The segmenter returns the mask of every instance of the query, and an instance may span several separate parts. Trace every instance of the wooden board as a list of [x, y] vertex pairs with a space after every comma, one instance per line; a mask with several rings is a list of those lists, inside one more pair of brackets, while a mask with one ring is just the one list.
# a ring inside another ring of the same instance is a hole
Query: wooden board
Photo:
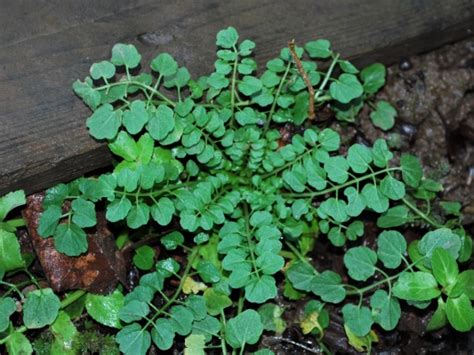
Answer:
[[238, 29], [242, 38], [252, 38], [257, 44], [257, 59], [260, 63], [272, 57], [294, 37], [300, 44], [308, 40], [323, 37], [331, 40], [335, 49], [360, 64], [376, 60], [391, 63], [405, 56], [429, 50], [448, 42], [467, 37], [474, 22], [474, 0], [398, 0], [322, 0], [196, 1], [118, 0], [46, 1], [30, 0], [16, 1], [0, 0], [0, 155], [0, 194], [22, 187], [30, 193], [79, 176], [110, 163], [110, 158], [105, 147], [89, 137], [84, 123], [90, 112], [73, 93], [71, 87], [74, 80], [86, 76], [91, 63], [109, 57], [112, 45], [117, 42], [134, 43], [144, 55], [145, 66], [153, 55], [162, 50], [170, 52], [196, 76], [208, 73], [214, 60], [214, 44], [217, 31], [230, 25]]

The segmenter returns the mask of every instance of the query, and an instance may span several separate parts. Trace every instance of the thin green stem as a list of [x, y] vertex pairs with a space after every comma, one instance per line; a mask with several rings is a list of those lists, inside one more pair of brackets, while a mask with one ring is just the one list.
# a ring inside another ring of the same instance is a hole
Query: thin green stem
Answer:
[[315, 197], [327, 194], [341, 189], [368, 179], [372, 179], [375, 176], [392, 171], [400, 170], [399, 166], [392, 168], [388, 168], [375, 172], [376, 173], [366, 175], [349, 181], [341, 185], [337, 185], [333, 187], [320, 191], [313, 192], [307, 193], [284, 193], [281, 195], [285, 197], [296, 198]]
[[66, 298], [61, 301], [61, 309], [63, 309], [65, 308], [76, 301], [84, 295], [86, 294], [86, 292], [82, 290], [77, 290], [73, 292], [66, 296]]
[[233, 64], [233, 69], [231, 83], [231, 113], [232, 111], [231, 117], [230, 126], [233, 126], [234, 120], [235, 103], [236, 95], [236, 89], [235, 91], [236, 85], [237, 74], [238, 58], [238, 53], [237, 49], [234, 44], [234, 50], [236, 54], [236, 58]]
[[336, 54], [329, 68], [323, 81], [315, 95], [314, 99], [315, 99], [316, 102], [323, 91], [326, 85], [329, 80], [334, 69], [336, 63], [337, 63], [339, 56], [339, 54]]
[[247, 241], [249, 248], [250, 253], [253, 267], [256, 272], [257, 277], [260, 279], [260, 275], [258, 271], [258, 268], [256, 263], [256, 259], [254, 253], [253, 246], [251, 241], [250, 234], [249, 215], [249, 211], [247, 203], [244, 203], [243, 206], [244, 211], [245, 227], [246, 228], [245, 232]]
[[123, 85], [134, 85], [138, 86], [143, 89], [150, 91], [153, 94], [159, 97], [163, 100], [168, 104], [175, 108], [176, 104], [176, 103], [171, 100], [159, 91], [150, 86], [137, 81], [131, 80], [127, 80], [129, 81], [125, 81], [113, 83], [96, 88], [98, 90], [110, 89], [111, 87]]
[[431, 225], [436, 228], [441, 228], [444, 226], [440, 224], [439, 224], [431, 219], [424, 213], [420, 210], [406, 198], [402, 198], [403, 203], [408, 207], [414, 212], [417, 214], [424, 220]]
[[291, 63], [290, 61], [287, 65], [286, 69], [282, 77], [279, 85], [276, 92], [274, 100], [271, 107], [270, 112], [268, 115], [267, 121], [265, 123], [264, 129], [263, 131], [264, 133], [268, 131], [273, 115], [274, 114], [277, 102], [285, 81], [291, 67]]
[[285, 241], [285, 243], [292, 252], [297, 256], [299, 260], [308, 265], [313, 269], [316, 275], [320, 274], [319, 273], [314, 267], [300, 252], [296, 247], [289, 242], [287, 241]]

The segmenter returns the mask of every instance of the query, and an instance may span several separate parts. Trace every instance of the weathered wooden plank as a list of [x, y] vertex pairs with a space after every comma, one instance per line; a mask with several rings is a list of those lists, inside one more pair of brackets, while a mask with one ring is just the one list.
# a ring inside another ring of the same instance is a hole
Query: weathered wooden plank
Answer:
[[196, 76], [210, 71], [214, 58], [214, 38], [219, 29], [232, 25], [238, 29], [242, 37], [252, 38], [258, 44], [257, 61], [263, 61], [276, 55], [289, 39], [295, 38], [299, 43], [319, 37], [329, 38], [337, 50], [360, 64], [375, 60], [391, 63], [402, 57], [434, 48], [448, 42], [468, 36], [474, 21], [474, 0], [427, 0], [405, 1], [381, 0], [315, 0], [205, 1], [108, 0], [64, 1], [0, 1], [0, 115], [0, 194], [20, 187], [31, 193], [61, 181], [66, 181], [108, 164], [111, 160], [104, 146], [89, 138], [84, 122], [89, 113], [80, 100], [75, 97], [70, 87], [74, 80], [85, 76], [91, 63], [108, 57], [111, 46], [117, 42], [128, 42], [136, 44], [144, 55], [145, 64], [159, 50], [169, 51]]

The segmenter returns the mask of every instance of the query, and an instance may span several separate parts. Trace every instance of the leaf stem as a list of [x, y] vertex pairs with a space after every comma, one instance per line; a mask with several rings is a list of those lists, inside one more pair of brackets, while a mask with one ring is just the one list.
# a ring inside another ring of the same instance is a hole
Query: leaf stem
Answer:
[[266, 122], [265, 123], [264, 129], [264, 133], [268, 131], [271, 122], [274, 114], [277, 103], [277, 101], [279, 97], [285, 81], [291, 67], [291, 62], [289, 62], [284, 73], [282, 77], [279, 85], [276, 92], [274, 101], [273, 102]]
[[324, 88], [329, 80], [330, 77], [338, 60], [339, 56], [339, 54], [336, 54], [334, 57], [332, 62], [329, 68], [323, 81], [315, 95], [314, 100], [317, 101], [322, 92], [323, 92]]
[[341, 185], [337, 185], [327, 189], [320, 191], [313, 192], [307, 193], [283, 193], [282, 196], [285, 197], [296, 198], [315, 197], [323, 195], [334, 192], [351, 185], [365, 180], [370, 179], [378, 175], [392, 171], [400, 170], [400, 167], [395, 167], [391, 168], [387, 168], [367, 175], [348, 181]]
[[443, 225], [439, 224], [431, 219], [424, 213], [420, 210], [406, 198], [402, 198], [403, 203], [408, 207], [414, 212], [431, 225], [436, 228], [440, 228], [444, 227]]

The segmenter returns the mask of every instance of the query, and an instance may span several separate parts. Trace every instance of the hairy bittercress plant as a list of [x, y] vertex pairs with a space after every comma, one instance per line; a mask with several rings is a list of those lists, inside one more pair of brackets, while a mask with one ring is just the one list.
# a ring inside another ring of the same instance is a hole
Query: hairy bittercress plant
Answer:
[[[154, 249], [143, 245], [132, 256], [136, 267], [149, 272], [141, 276], [138, 286], [125, 296], [119, 289], [107, 296], [87, 295], [86, 309], [95, 321], [120, 330], [115, 337], [125, 354], [145, 354], [153, 343], [161, 350], [171, 349], [177, 336], [185, 336], [185, 352], [199, 353], [217, 347], [225, 354], [228, 346], [243, 353], [246, 346], [256, 344], [264, 330], [282, 333], [286, 326], [281, 307], [268, 302], [278, 295], [278, 284], [284, 275], [284, 296], [294, 300], [309, 292], [320, 298], [307, 303], [300, 323], [304, 334], [316, 334], [321, 338], [330, 320], [322, 302], [340, 303], [353, 295], [357, 303], [346, 303], [341, 309], [350, 343], [368, 347], [376, 337], [372, 327], [375, 322], [387, 331], [396, 328], [400, 315], [400, 299], [422, 309], [435, 298], [439, 306], [428, 328], [435, 329], [449, 322], [460, 332], [472, 329], [472, 270], [459, 272], [457, 263], [471, 258], [471, 240], [459, 226], [459, 206], [446, 202], [433, 209], [432, 202], [441, 185], [424, 177], [417, 158], [404, 154], [396, 165], [384, 139], [377, 140], [372, 147], [354, 143], [341, 153], [340, 134], [329, 128], [318, 127], [319, 109], [328, 107], [340, 121], [353, 122], [364, 105], [372, 107], [371, 119], [378, 128], [392, 128], [396, 112], [388, 102], [374, 100], [374, 96], [385, 83], [385, 68], [380, 64], [373, 64], [360, 71], [332, 50], [327, 40], [310, 41], [303, 47], [287, 47], [258, 74], [252, 52], [256, 44], [249, 40], [242, 41], [232, 26], [217, 34], [217, 58], [213, 74], [193, 80], [186, 68], [180, 67], [170, 54], [162, 53], [151, 61], [152, 74], [140, 72], [142, 59], [134, 45], [118, 44], [113, 47], [111, 60], [93, 64], [86, 80], [74, 82], [74, 90], [93, 111], [86, 123], [92, 137], [105, 142], [117, 159], [112, 172], [97, 177], [80, 179], [48, 189], [38, 232], [45, 238], [52, 236], [58, 251], [74, 257], [88, 250], [85, 228], [95, 227], [97, 207], [105, 205], [105, 219], [128, 229], [157, 234], [168, 255], [188, 253], [185, 265], [166, 255], [156, 262]], [[344, 257], [344, 264], [357, 286], [343, 283], [341, 276], [333, 271], [317, 271], [308, 257], [318, 233], [326, 235], [335, 247], [351, 244]], [[413, 223], [435, 229], [408, 246], [401, 232], [389, 229], [379, 234], [376, 251], [357, 244], [364, 235], [364, 214], [367, 210], [378, 215], [378, 227], [387, 229]], [[295, 126], [297, 131], [289, 140], [279, 131], [286, 123]], [[173, 293], [169, 279], [180, 280]], [[307, 119], [311, 112], [314, 102], [315, 119]], [[39, 326], [52, 323], [46, 318]], [[382, 277], [367, 283], [377, 274]]]

